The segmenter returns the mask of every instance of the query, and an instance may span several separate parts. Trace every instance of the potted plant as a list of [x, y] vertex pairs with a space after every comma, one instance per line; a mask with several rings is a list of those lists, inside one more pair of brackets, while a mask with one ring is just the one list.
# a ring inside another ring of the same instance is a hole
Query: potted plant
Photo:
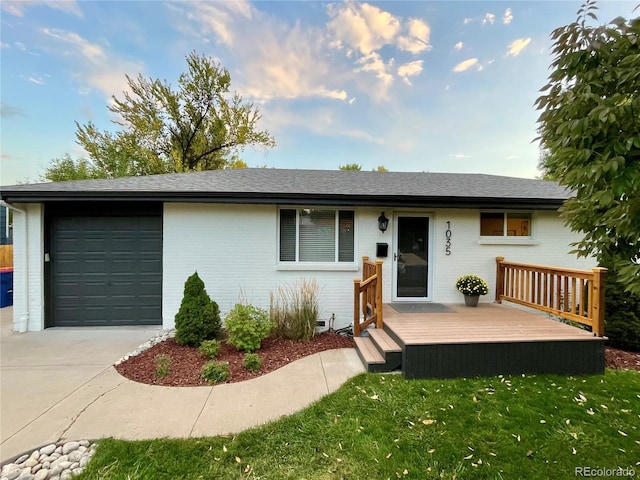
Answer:
[[470, 307], [474, 307], [478, 305], [479, 296], [487, 294], [489, 289], [488, 285], [485, 280], [478, 276], [471, 274], [467, 274], [458, 278], [456, 282], [456, 287], [460, 292], [464, 294], [465, 304]]

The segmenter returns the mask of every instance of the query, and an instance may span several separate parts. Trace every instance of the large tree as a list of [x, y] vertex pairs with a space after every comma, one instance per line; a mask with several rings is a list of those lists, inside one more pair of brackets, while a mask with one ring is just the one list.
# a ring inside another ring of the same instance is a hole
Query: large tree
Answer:
[[640, 293], [640, 18], [628, 20], [620, 17], [605, 25], [591, 26], [589, 22], [597, 19], [595, 1], [588, 0], [578, 12], [578, 21], [552, 31], [554, 57], [548, 84], [541, 89], [542, 95], [535, 101], [539, 110], [539, 138], [546, 155], [542, 159], [542, 171], [574, 191], [575, 196], [566, 202], [561, 211], [571, 229], [584, 235], [581, 241], [575, 244], [577, 253], [582, 256], [593, 255], [618, 271], [619, 277], [631, 292]]
[[[246, 146], [265, 148], [275, 147], [275, 141], [268, 131], [257, 129], [261, 117], [258, 108], [249, 102], [245, 102], [238, 93], [230, 94], [230, 73], [211, 59], [192, 52], [186, 57], [187, 71], [181, 74], [175, 90], [168, 82], [144, 77], [126, 77], [130, 92], [124, 92], [121, 99], [114, 97], [109, 109], [115, 116], [115, 123], [122, 128], [115, 132], [101, 131], [91, 122], [84, 125], [77, 123], [76, 140], [88, 154], [88, 160], [71, 161], [92, 174], [86, 178], [111, 177], [206, 170], [241, 166], [238, 155]], [[71, 166], [66, 158], [64, 162], [54, 162], [45, 172], [44, 178], [59, 180]]]

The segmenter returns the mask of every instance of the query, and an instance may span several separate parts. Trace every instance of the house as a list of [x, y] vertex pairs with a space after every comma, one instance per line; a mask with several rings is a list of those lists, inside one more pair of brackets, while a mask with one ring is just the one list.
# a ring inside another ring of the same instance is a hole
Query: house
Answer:
[[[570, 254], [570, 243], [578, 239], [559, 219], [558, 209], [570, 193], [554, 182], [478, 174], [467, 174], [261, 169], [241, 169], [96, 180], [87, 180], [2, 187], [0, 197], [14, 209], [15, 267], [14, 314], [15, 330], [36, 330], [56, 326], [141, 325], [156, 324], [172, 328], [187, 277], [197, 270], [223, 315], [241, 299], [268, 309], [269, 291], [302, 278], [315, 278], [320, 286], [320, 318], [338, 328], [351, 324], [353, 317], [353, 280], [362, 276], [361, 256], [383, 259], [383, 302], [421, 302], [460, 303], [463, 298], [454, 285], [457, 277], [466, 273], [479, 274], [495, 289], [495, 258], [502, 255], [512, 261], [590, 269], [596, 262]], [[492, 302], [491, 292], [480, 301]]]

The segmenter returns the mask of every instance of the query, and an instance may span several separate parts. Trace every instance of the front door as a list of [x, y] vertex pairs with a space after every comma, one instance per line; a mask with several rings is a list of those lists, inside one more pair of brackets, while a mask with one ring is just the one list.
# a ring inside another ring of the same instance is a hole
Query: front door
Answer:
[[393, 270], [394, 276], [394, 284], [393, 301], [430, 301], [431, 284], [430, 263], [431, 244], [430, 239], [430, 219], [428, 215], [420, 214], [400, 214], [395, 216], [394, 229], [394, 249], [393, 256], [394, 266]]

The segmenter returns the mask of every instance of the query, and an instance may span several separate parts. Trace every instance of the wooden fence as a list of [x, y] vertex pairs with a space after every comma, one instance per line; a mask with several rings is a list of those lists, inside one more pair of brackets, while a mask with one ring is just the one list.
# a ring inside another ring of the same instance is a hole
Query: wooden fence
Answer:
[[13, 267], [13, 245], [0, 245], [0, 268], [9, 267]]
[[519, 304], [556, 315], [562, 318], [590, 326], [594, 335], [604, 336], [604, 288], [607, 269], [600, 267], [595, 268], [590, 271], [510, 262], [505, 262], [503, 257], [497, 257], [496, 290], [496, 302], [500, 304], [503, 300]]
[[359, 337], [363, 329], [374, 323], [376, 324], [376, 328], [383, 328], [383, 322], [382, 283], [382, 261], [378, 260], [374, 262], [369, 261], [369, 257], [363, 256], [363, 274], [364, 280], [358, 279], [354, 280], [354, 336]]

